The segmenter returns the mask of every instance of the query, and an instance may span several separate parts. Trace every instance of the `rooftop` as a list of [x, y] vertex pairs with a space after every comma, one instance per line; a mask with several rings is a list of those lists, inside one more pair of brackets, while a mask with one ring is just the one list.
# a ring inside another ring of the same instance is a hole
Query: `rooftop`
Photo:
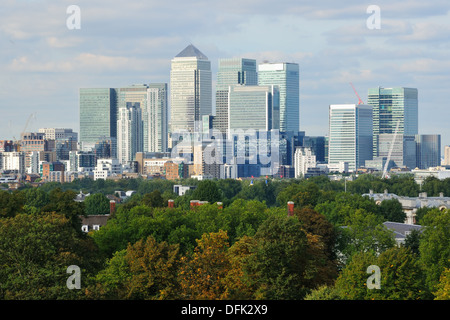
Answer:
[[195, 57], [199, 59], [203, 59], [206, 60], [208, 59], [201, 51], [191, 44], [188, 46], [175, 57]]

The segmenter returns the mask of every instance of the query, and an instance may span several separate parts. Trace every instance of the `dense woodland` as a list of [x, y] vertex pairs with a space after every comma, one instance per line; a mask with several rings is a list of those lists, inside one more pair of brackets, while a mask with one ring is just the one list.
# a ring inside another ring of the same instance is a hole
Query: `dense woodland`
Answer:
[[[424, 227], [422, 233], [411, 232], [404, 246], [398, 247], [391, 232], [381, 224], [385, 221], [403, 222], [405, 217], [398, 200], [383, 201], [380, 205], [361, 195], [371, 190], [380, 193], [385, 190], [400, 195], [416, 197], [421, 192], [427, 192], [429, 196], [450, 195], [450, 179], [440, 180], [429, 178], [419, 187], [409, 175], [394, 176], [390, 179], [382, 179], [369, 175], [361, 175], [353, 181], [331, 181], [326, 177], [303, 179], [206, 180], [202, 181], [187, 179], [182, 181], [123, 179], [118, 181], [85, 179], [63, 184], [47, 183], [39, 187], [26, 186], [16, 191], [0, 191], [0, 299], [80, 299], [89, 300], [112, 299], [257, 299], [354, 300], [377, 299], [387, 300], [450, 299], [450, 210], [419, 209], [416, 222]], [[105, 226], [96, 231], [85, 233], [81, 231], [81, 215], [109, 214], [109, 200], [105, 197], [119, 191], [136, 190], [134, 195], [118, 205]], [[81, 289], [68, 289], [66, 282], [69, 276], [67, 269], [71, 264], [81, 267]], [[369, 289], [366, 285], [369, 265], [378, 265], [381, 271], [381, 289]], [[181, 197], [173, 193], [173, 184], [194, 185], [198, 186]], [[92, 194], [83, 202], [73, 201], [79, 191]], [[209, 202], [192, 210], [189, 204], [192, 199]], [[287, 216], [287, 201], [295, 202], [294, 216]], [[175, 199], [174, 209], [167, 206], [168, 199]]]

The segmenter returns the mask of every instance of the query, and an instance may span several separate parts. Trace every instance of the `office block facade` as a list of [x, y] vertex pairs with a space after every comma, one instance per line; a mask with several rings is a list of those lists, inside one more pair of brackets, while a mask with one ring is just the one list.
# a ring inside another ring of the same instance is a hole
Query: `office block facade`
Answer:
[[224, 134], [226, 134], [228, 127], [228, 95], [229, 87], [235, 85], [257, 85], [257, 73], [256, 60], [252, 59], [236, 58], [231, 58], [227, 59], [219, 59], [217, 76], [216, 93], [215, 95], [216, 99], [216, 103], [215, 116], [213, 122], [214, 129], [218, 130]]
[[379, 134], [393, 134], [398, 126], [398, 133], [409, 136], [418, 134], [418, 90], [415, 88], [398, 87], [388, 88], [377, 87], [368, 89], [368, 97], [367, 104], [373, 106], [373, 123], [374, 145], [373, 155], [378, 157], [378, 151], [375, 137]]
[[191, 44], [171, 60], [170, 81], [171, 112], [170, 123], [170, 133], [183, 131], [196, 132], [195, 125], [201, 121], [203, 115], [212, 114], [212, 81], [211, 64], [207, 57], [195, 47]]
[[399, 167], [406, 167], [411, 170], [416, 167], [416, 147], [415, 136], [406, 135], [400, 134], [381, 134], [377, 135], [378, 157], [382, 157], [388, 158], [394, 162], [394, 166]]
[[299, 65], [295, 63], [263, 63], [258, 65], [258, 85], [274, 85], [278, 86], [280, 94], [280, 105], [279, 128], [281, 132], [291, 131], [296, 132], [300, 131], [299, 108], [300, 110], [299, 99], [299, 88], [300, 84], [299, 75]]
[[229, 86], [228, 109], [228, 131], [241, 129], [246, 130], [252, 130], [269, 131], [273, 129], [279, 129], [279, 90], [277, 86], [268, 85], [268, 86]]
[[358, 168], [365, 165], [365, 160], [372, 160], [372, 143], [373, 139], [372, 118], [372, 107], [367, 105], [343, 104], [339, 105], [330, 105], [329, 110], [329, 121], [328, 150], [329, 154], [328, 159], [328, 164], [335, 164], [346, 161], [349, 165], [349, 170], [354, 171]]
[[427, 169], [430, 167], [435, 167], [440, 166], [441, 162], [441, 135], [437, 134], [421, 134], [415, 136], [416, 147], [417, 161], [417, 167], [420, 169]]
[[87, 148], [91, 147], [102, 137], [117, 137], [117, 115], [118, 111], [117, 106], [117, 90], [113, 88], [82, 88], [79, 90], [80, 124], [79, 141], [81, 142], [82, 146]]

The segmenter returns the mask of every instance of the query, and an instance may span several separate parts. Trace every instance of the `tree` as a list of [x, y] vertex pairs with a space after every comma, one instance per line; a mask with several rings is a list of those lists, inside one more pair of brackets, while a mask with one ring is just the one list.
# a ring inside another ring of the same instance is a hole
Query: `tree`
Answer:
[[365, 210], [357, 209], [356, 211], [352, 211], [346, 221], [346, 226], [342, 230], [342, 237], [340, 240], [345, 244], [342, 252], [344, 259], [348, 259], [354, 254], [358, 252], [367, 251], [382, 252], [394, 246], [395, 242], [392, 231], [388, 230], [382, 223], [381, 217], [375, 214], [366, 212]]
[[44, 191], [40, 188], [39, 187], [37, 188], [32, 188], [24, 190], [23, 192], [25, 196], [25, 204], [29, 206], [32, 206], [38, 209], [40, 209], [49, 203], [50, 199], [48, 193]]
[[307, 285], [308, 280], [314, 276], [314, 270], [311, 266], [311, 259], [308, 254], [308, 242], [307, 235], [301, 229], [301, 223], [295, 218], [284, 216], [271, 216], [262, 223], [254, 237], [256, 244], [246, 262], [244, 269], [247, 278], [252, 280], [251, 285], [255, 287], [254, 298], [259, 299], [272, 299], [276, 300], [293, 299], [301, 299], [305, 296], [309, 289]]
[[21, 211], [25, 203], [25, 199], [22, 193], [16, 192], [11, 193], [7, 191], [0, 191], [0, 217], [12, 217]]
[[435, 300], [450, 300], [450, 270], [449, 268], [445, 268], [443, 272], [441, 274], [439, 282], [436, 287], [437, 290], [434, 292], [435, 298]]
[[369, 276], [367, 273], [367, 268], [372, 265], [377, 265], [376, 256], [373, 251], [359, 251], [352, 256], [351, 259], [342, 271], [335, 283], [335, 287], [339, 296], [344, 300], [365, 300], [367, 295], [368, 288], [367, 287], [367, 280]]
[[204, 201], [208, 201], [210, 203], [220, 202], [221, 200], [221, 194], [215, 182], [211, 180], [202, 180], [192, 194], [192, 198], [196, 200]]
[[141, 202], [145, 205], [149, 207], [162, 207], [165, 205], [164, 200], [159, 190], [155, 190], [150, 193], [145, 194], [142, 199]]
[[[427, 290], [424, 279], [424, 274], [417, 256], [408, 249], [401, 247], [392, 247], [377, 256], [373, 251], [362, 251], [354, 255], [351, 260], [344, 269], [335, 284], [335, 291], [342, 299], [355, 300], [415, 300], [427, 297]], [[379, 268], [379, 288], [373, 288], [367, 287], [367, 283], [374, 274], [368, 272], [370, 266], [375, 266]]]
[[69, 266], [76, 265], [81, 268], [82, 278], [82, 289], [86, 288], [88, 279], [97, 271], [100, 265], [100, 257], [90, 238], [81, 238], [72, 227], [71, 223], [64, 215], [51, 213], [36, 215], [19, 214], [11, 218], [0, 219], [0, 299], [73, 299], [82, 298], [85, 290], [69, 290], [65, 284], [69, 276], [66, 271]]
[[88, 215], [101, 215], [108, 214], [110, 211], [110, 201], [106, 196], [101, 193], [95, 193], [95, 194], [88, 196], [84, 201], [86, 213]]
[[230, 269], [230, 262], [227, 256], [227, 251], [229, 247], [228, 237], [225, 231], [220, 230], [219, 232], [215, 233], [204, 234], [201, 239], [198, 240], [198, 244], [191, 259], [184, 257], [182, 259], [183, 266], [181, 267], [179, 279], [180, 285], [181, 297], [185, 299], [204, 300], [227, 299], [227, 293], [224, 281]]
[[419, 247], [420, 257], [426, 273], [428, 287], [431, 292], [436, 291], [436, 287], [439, 281], [441, 274], [445, 269], [450, 267], [450, 210], [438, 211], [440, 210], [431, 210], [422, 219], [423, 224], [425, 227], [422, 233]]
[[406, 218], [406, 214], [403, 210], [402, 205], [398, 200], [394, 198], [395, 199], [386, 200], [382, 201], [380, 205], [380, 210], [383, 217], [385, 221], [396, 222], [404, 223]]

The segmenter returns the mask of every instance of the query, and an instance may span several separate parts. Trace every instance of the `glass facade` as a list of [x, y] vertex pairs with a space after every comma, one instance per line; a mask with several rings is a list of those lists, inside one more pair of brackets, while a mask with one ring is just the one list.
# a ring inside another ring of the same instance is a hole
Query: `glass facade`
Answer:
[[212, 114], [212, 78], [210, 61], [194, 46], [190, 45], [174, 58], [171, 63], [170, 82], [171, 90], [171, 108], [170, 133], [185, 131], [196, 132], [195, 123], [200, 123], [203, 115]]
[[378, 151], [379, 157], [384, 157], [387, 159], [390, 152], [390, 156], [389, 160], [393, 161], [395, 166], [400, 167], [406, 167], [412, 170], [416, 167], [416, 148], [415, 137], [406, 135], [398, 134], [381, 134], [377, 136]]
[[279, 91], [277, 86], [230, 86], [228, 100], [228, 131], [239, 129], [247, 130], [251, 129], [255, 130], [268, 131], [272, 129], [279, 129]]
[[427, 134], [423, 135], [415, 135], [417, 158], [417, 167], [420, 169], [427, 169], [430, 167], [436, 167], [441, 165], [441, 135], [437, 134]]
[[376, 144], [377, 134], [390, 134], [394, 133], [398, 123], [399, 125], [398, 133], [405, 135], [414, 135], [418, 134], [418, 90], [415, 88], [406, 88], [402, 87], [386, 88], [378, 87], [368, 89], [368, 100], [367, 104], [373, 106], [373, 119], [374, 141], [374, 148], [373, 155], [378, 157], [378, 145]]
[[330, 105], [329, 110], [329, 121], [328, 150], [329, 154], [328, 159], [328, 164], [336, 164], [340, 162], [348, 162], [349, 166], [349, 170], [353, 171], [360, 167], [365, 165], [365, 160], [372, 160], [372, 138], [373, 134], [372, 123], [372, 106], [362, 105], [346, 104], [348, 105]]
[[280, 95], [280, 121], [279, 128], [281, 132], [292, 131], [297, 132], [300, 130], [299, 113], [299, 65], [295, 63], [263, 63], [258, 66], [258, 85], [275, 85], [279, 87]]
[[93, 146], [101, 137], [116, 137], [117, 133], [117, 91], [113, 88], [80, 88], [79, 93], [80, 119], [80, 134], [79, 139], [82, 144], [89, 144]]
[[257, 81], [256, 60], [239, 58], [231, 58], [229, 59], [219, 59], [219, 63], [217, 76], [216, 93], [216, 109], [213, 124], [214, 129], [219, 130], [223, 133], [227, 133], [228, 123], [228, 94], [229, 86], [236, 85], [257, 85]]

